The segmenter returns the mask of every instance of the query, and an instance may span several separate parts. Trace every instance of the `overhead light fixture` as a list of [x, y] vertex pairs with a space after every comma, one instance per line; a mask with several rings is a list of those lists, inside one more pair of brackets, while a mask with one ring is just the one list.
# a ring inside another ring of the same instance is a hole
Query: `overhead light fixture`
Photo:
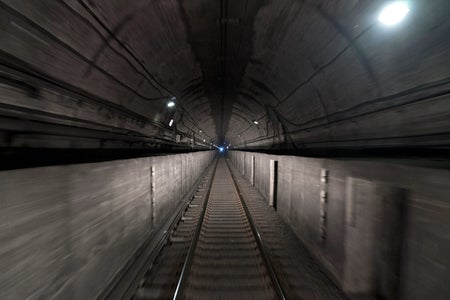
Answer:
[[171, 127], [173, 124], [174, 120], [172, 118], [169, 123], [169, 127]]
[[253, 122], [256, 126], [257, 125], [260, 123], [256, 120], [253, 120]]
[[167, 103], [167, 107], [174, 107], [175, 106], [175, 102], [174, 101], [170, 101], [168, 102]]
[[200, 133], [204, 132], [200, 129], [199, 132]]
[[206, 142], [206, 139], [203, 139], [203, 142]]
[[393, 1], [384, 6], [380, 13], [377, 20], [384, 24], [390, 26], [395, 25], [399, 23], [406, 17], [410, 10], [407, 2], [405, 1]]
[[224, 150], [223, 146], [222, 148], [221, 146], [219, 149], [220, 152], [223, 152]]

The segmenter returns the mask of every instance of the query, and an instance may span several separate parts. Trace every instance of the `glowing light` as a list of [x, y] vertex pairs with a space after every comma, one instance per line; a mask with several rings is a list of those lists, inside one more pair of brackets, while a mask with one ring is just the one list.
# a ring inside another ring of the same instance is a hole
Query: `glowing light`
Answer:
[[224, 148], [223, 147], [219, 147], [219, 151], [222, 152], [224, 151]]
[[170, 101], [168, 102], [167, 103], [167, 107], [174, 107], [175, 106], [175, 102], [174, 101]]
[[407, 2], [403, 1], [393, 1], [395, 2], [391, 2], [384, 7], [381, 11], [378, 17], [378, 20], [382, 23], [389, 26], [395, 25], [399, 23], [406, 17], [410, 10], [408, 5]]
[[203, 139], [203, 142], [206, 142], [206, 139]]
[[171, 127], [173, 124], [174, 120], [172, 118], [169, 123], [169, 127]]
[[260, 123], [256, 120], [255, 120], [252, 122], [256, 125], [258, 125]]

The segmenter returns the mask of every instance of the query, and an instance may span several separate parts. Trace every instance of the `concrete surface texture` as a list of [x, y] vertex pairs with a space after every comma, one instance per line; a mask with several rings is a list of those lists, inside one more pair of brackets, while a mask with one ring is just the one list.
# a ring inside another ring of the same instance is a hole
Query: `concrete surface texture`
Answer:
[[280, 216], [267, 202], [264, 198], [250, 182], [243, 176], [238, 173], [239, 171], [230, 164], [239, 189], [248, 207], [270, 257], [273, 266], [282, 286], [284, 292], [287, 299], [330, 300], [348, 300], [345, 294], [332, 282], [318, 262], [301, 242], [290, 227]]
[[[180, 1], [171, 0], [139, 1], [27, 1], [1, 0], [0, 5], [0, 65], [1, 71], [0, 98], [1, 128], [9, 134], [0, 135], [0, 146], [105, 147], [133, 141], [138, 142], [190, 143], [193, 138], [198, 145], [209, 146], [210, 142], [230, 142], [233, 146], [261, 148], [275, 146], [283, 148], [371, 147], [388, 146], [393, 147], [436, 146], [449, 145], [449, 114], [450, 42], [448, 35], [449, 2], [445, 0], [411, 1], [411, 12], [402, 24], [394, 27], [385, 27], [375, 19], [386, 1], [332, 1], [326, 0], [228, 1], [202, 0]], [[171, 97], [177, 97], [174, 109], [167, 109], [166, 104]]]
[[36, 168], [0, 172], [0, 279], [0, 299], [8, 300], [19, 299], [95, 299], [117, 273], [133, 256], [136, 251], [173, 209], [212, 160], [214, 153], [207, 151], [194, 153], [74, 165]]
[[380, 295], [390, 299], [418, 300], [423, 299], [449, 299], [450, 262], [448, 254], [450, 250], [450, 205], [448, 195], [450, 191], [450, 171], [370, 161], [351, 161], [270, 155], [252, 152], [230, 151], [229, 157], [238, 170], [250, 181], [252, 156], [255, 160], [255, 186], [268, 202], [270, 194], [270, 160], [278, 161], [277, 211], [314, 255], [319, 259], [335, 282], [350, 295], [362, 297]]
[[[234, 164], [274, 207], [347, 292], [357, 295], [378, 293], [390, 298], [400, 295], [401, 299], [448, 299], [450, 294], [449, 186], [450, 110], [450, 0], [408, 1], [411, 11], [400, 25], [384, 26], [376, 18], [387, 1], [329, 0], [151, 0], [50, 0], [32, 1], [0, 0], [0, 170], [0, 188], [0, 299], [89, 299], [97, 295], [190, 188], [214, 154], [207, 152], [151, 157], [147, 151], [156, 154], [213, 149], [217, 146], [246, 151], [272, 151], [277, 154], [342, 156], [346, 153], [379, 155], [378, 161], [339, 160], [231, 152]], [[417, 167], [426, 154], [440, 169]], [[417, 166], [386, 163], [398, 154]], [[278, 161], [276, 172], [269, 160]], [[87, 154], [87, 160], [74, 159]]]

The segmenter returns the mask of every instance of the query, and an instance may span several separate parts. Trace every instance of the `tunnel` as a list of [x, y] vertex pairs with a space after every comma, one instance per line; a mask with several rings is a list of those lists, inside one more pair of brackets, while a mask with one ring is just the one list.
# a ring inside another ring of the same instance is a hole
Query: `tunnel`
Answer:
[[449, 0], [239, 0], [0, 0], [0, 300], [174, 299], [439, 300], [450, 300], [450, 4]]

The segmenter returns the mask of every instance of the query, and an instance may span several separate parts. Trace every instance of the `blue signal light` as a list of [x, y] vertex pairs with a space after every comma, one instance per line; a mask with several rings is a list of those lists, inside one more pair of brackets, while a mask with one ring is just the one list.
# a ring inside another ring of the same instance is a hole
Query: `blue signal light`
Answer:
[[219, 147], [219, 152], [223, 152], [224, 150], [224, 148], [223, 147]]

